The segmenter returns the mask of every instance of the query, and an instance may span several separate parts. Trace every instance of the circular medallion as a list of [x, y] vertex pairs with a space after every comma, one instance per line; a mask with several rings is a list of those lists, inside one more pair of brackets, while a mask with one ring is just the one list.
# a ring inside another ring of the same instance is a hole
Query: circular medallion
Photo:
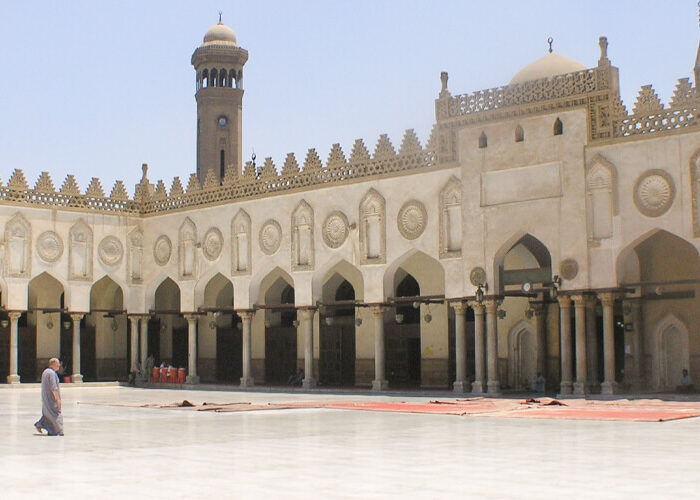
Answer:
[[486, 281], [486, 273], [484, 269], [480, 267], [476, 267], [471, 270], [470, 275], [470, 281], [473, 286], [485, 285]]
[[158, 265], [163, 266], [167, 264], [170, 259], [172, 251], [172, 244], [169, 238], [165, 235], [160, 235], [157, 239], [154, 245], [153, 253], [155, 261]]
[[423, 232], [426, 226], [427, 218], [427, 213], [423, 204], [416, 200], [411, 200], [404, 204], [399, 211], [397, 219], [398, 228], [403, 237], [409, 240], [417, 239]]
[[675, 188], [673, 180], [667, 172], [659, 169], [653, 169], [646, 172], [640, 176], [635, 185], [634, 192], [634, 202], [641, 213], [649, 217], [657, 217], [662, 215], [668, 211], [672, 204], [675, 196]]
[[267, 255], [272, 255], [279, 249], [281, 242], [282, 231], [279, 223], [274, 220], [269, 220], [263, 224], [259, 234], [259, 243], [262, 251]]
[[110, 235], [102, 239], [98, 246], [98, 255], [103, 263], [108, 266], [113, 266], [118, 264], [121, 262], [123, 255], [123, 246], [119, 239]]
[[349, 231], [347, 218], [341, 211], [334, 211], [329, 214], [324, 223], [322, 233], [325, 244], [331, 248], [339, 248], [346, 240]]
[[560, 263], [560, 271], [561, 277], [567, 280], [573, 280], [577, 276], [579, 269], [577, 261], [571, 258], [567, 258]]
[[42, 260], [48, 263], [56, 262], [62, 256], [63, 250], [63, 243], [59, 235], [53, 231], [45, 231], [37, 238], [37, 253]]
[[223, 238], [219, 228], [210, 228], [204, 236], [203, 243], [203, 251], [204, 255], [208, 260], [212, 261], [218, 258], [223, 248]]

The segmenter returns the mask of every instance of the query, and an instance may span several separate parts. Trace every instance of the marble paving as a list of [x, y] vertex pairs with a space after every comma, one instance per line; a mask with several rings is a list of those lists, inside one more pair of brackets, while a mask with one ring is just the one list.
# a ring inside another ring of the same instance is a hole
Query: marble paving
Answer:
[[[187, 399], [196, 403], [246, 401], [257, 403], [321, 400], [354, 401], [357, 395], [166, 390], [113, 387], [63, 387], [65, 438], [35, 436], [32, 424], [40, 415], [39, 388], [0, 391], [0, 498], [34, 498], [412, 498], [689, 498], [697, 496], [697, 468], [700, 461], [700, 418], [658, 423], [519, 419], [312, 409], [225, 413], [105, 406], [78, 403], [170, 403]], [[377, 401], [426, 403], [429, 397], [362, 396]]]

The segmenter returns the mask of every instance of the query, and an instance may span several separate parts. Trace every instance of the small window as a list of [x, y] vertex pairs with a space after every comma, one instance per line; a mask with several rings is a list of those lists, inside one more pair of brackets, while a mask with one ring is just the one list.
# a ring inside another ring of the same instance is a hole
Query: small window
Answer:
[[562, 121], [558, 118], [557, 118], [554, 123], [553, 130], [553, 135], [563, 135], [563, 125]]
[[524, 132], [523, 128], [519, 125], [517, 125], [515, 131], [515, 142], [523, 142], [524, 140]]
[[486, 134], [482, 131], [481, 135], [479, 136], [478, 145], [479, 148], [482, 149], [487, 147], [487, 138]]
[[222, 148], [222, 150], [220, 150], [220, 178], [224, 179], [223, 178], [225, 174], [225, 152]]

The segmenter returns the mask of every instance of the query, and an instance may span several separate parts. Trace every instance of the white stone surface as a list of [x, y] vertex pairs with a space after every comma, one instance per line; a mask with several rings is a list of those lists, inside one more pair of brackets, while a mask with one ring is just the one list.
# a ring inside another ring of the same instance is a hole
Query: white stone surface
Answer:
[[509, 419], [328, 410], [291, 410], [244, 413], [219, 413], [87, 405], [78, 402], [173, 402], [185, 399], [195, 402], [325, 400], [359, 400], [428, 401], [428, 397], [416, 398], [377, 396], [149, 390], [111, 387], [96, 388], [64, 386], [65, 438], [35, 436], [32, 425], [40, 413], [38, 388], [0, 391], [0, 450], [0, 481], [3, 499], [34, 498], [389, 498], [691, 498], [697, 494], [696, 469], [700, 453], [700, 418], [664, 423], [603, 422]]

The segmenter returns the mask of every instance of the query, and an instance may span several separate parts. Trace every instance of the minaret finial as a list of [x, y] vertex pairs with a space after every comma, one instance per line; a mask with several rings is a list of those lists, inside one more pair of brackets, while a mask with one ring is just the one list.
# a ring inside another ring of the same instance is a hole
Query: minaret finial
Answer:
[[547, 40], [548, 46], [549, 44], [549, 50], [548, 48], [549, 53], [552, 53], [552, 46], [554, 39], [550, 36]]
[[222, 11], [220, 11], [218, 12], [219, 16], [219, 20], [218, 24], [223, 24], [222, 21]]

